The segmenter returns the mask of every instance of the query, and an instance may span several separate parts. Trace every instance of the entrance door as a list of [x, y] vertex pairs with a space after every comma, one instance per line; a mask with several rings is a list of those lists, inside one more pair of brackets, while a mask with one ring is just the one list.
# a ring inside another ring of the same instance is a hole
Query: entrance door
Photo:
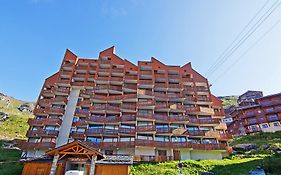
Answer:
[[181, 159], [181, 155], [179, 150], [173, 150], [174, 160], [180, 160]]

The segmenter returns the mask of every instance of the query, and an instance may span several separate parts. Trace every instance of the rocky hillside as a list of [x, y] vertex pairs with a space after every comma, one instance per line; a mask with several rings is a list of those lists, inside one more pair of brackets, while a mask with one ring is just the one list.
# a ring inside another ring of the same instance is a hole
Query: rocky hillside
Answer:
[[237, 103], [238, 96], [234, 95], [230, 96], [222, 96], [218, 97], [223, 101], [223, 106], [224, 108], [234, 105], [235, 106], [239, 105]]
[[25, 135], [28, 128], [27, 119], [33, 117], [32, 111], [34, 107], [34, 103], [30, 102], [21, 101], [14, 98], [1, 93], [0, 94], [0, 139], [11, 139], [18, 138], [20, 139], [25, 138]]

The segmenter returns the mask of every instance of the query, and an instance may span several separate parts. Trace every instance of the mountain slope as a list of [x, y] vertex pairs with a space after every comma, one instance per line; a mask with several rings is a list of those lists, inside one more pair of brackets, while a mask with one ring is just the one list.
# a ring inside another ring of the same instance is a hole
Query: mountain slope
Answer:
[[0, 123], [0, 139], [12, 139], [16, 138], [21, 139], [25, 138], [26, 131], [28, 130], [28, 126], [27, 122], [28, 118], [33, 118], [33, 114], [30, 112], [32, 111], [34, 107], [34, 103], [21, 101], [9, 96], [0, 93]]
[[238, 96], [234, 95], [230, 96], [222, 96], [218, 97], [224, 102], [222, 104], [224, 108], [234, 105], [234, 106], [238, 106], [237, 102]]

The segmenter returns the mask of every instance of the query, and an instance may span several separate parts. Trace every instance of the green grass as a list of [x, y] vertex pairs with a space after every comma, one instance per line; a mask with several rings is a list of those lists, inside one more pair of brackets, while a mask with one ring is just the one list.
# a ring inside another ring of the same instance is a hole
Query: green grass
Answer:
[[0, 111], [9, 114], [10, 117], [6, 120], [4, 122], [0, 122], [0, 139], [15, 139], [13, 138], [21, 139], [25, 139], [26, 137], [25, 135], [29, 127], [27, 123], [28, 118], [32, 118], [35, 117], [31, 114], [26, 112], [20, 112], [17, 108], [22, 104], [27, 102], [20, 101], [11, 97], [7, 97], [10, 101], [10, 105], [8, 107], [6, 102], [2, 101], [0, 101]]
[[[19, 161], [21, 155], [21, 151], [20, 150], [12, 149], [6, 149], [0, 148], [0, 175], [20, 175], [23, 167], [22, 163], [16, 161]], [[2, 143], [0, 143], [0, 146], [2, 146]]]
[[251, 135], [247, 135], [242, 137], [238, 137], [234, 138], [234, 140], [229, 144], [233, 145], [247, 143], [254, 143], [258, 145], [258, 146], [269, 145], [277, 146], [281, 147], [281, 131], [277, 131], [279, 132], [271, 133], [267, 132], [269, 133], [262, 132], [264, 133], [258, 133]]
[[[182, 161], [183, 169], [182, 173], [189, 175], [200, 175], [200, 173], [206, 171], [213, 172], [217, 175], [246, 175], [250, 171], [254, 169], [258, 166], [262, 167], [266, 170], [268, 175], [275, 175], [280, 174], [281, 160], [281, 156], [279, 155], [268, 157], [263, 157], [255, 156], [247, 158], [243, 158], [233, 157], [232, 159], [214, 160], [203, 160], [199, 161], [191, 160]], [[131, 167], [131, 171], [130, 175], [174, 175], [179, 173], [179, 169], [177, 167], [178, 161], [171, 161], [173, 162], [153, 163], [140, 163], [135, 165]]]
[[[205, 171], [210, 171], [215, 173], [219, 175], [243, 175], [248, 174], [249, 171], [253, 169], [258, 165], [260, 165], [262, 159], [260, 158], [245, 158], [241, 159], [237, 159], [229, 160], [231, 159], [217, 160], [200, 160], [202, 161], [189, 160], [183, 161], [183, 169], [182, 173], [186, 174], [187, 175], [197, 175]], [[179, 173], [179, 171], [177, 167], [178, 162], [176, 161], [171, 161], [173, 162], [155, 163], [157, 164], [145, 163], [141, 163], [132, 167], [131, 170], [131, 175], [167, 175], [173, 175]]]
[[239, 105], [237, 103], [238, 96], [223, 96], [219, 98], [224, 102], [222, 104], [224, 108], [230, 106], [234, 105], [235, 106]]

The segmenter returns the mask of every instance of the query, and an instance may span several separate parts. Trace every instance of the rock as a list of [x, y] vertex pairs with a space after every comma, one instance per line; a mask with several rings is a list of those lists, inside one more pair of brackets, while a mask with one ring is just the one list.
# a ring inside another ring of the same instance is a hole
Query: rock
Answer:
[[3, 112], [0, 112], [0, 121], [5, 121], [8, 117], [9, 119], [9, 115]]
[[277, 146], [270, 146], [269, 149], [275, 151], [281, 151], [281, 148]]
[[18, 109], [19, 111], [23, 112], [27, 112], [31, 113], [33, 110], [30, 104], [26, 103], [22, 104], [18, 107]]
[[232, 147], [234, 149], [232, 150], [239, 151], [239, 150], [242, 151], [240, 150], [247, 151], [248, 151], [256, 148], [257, 146], [257, 144], [253, 144], [251, 143], [249, 144], [238, 144]]
[[263, 150], [266, 150], [270, 148], [270, 146], [268, 145], [264, 145], [263, 148]]

